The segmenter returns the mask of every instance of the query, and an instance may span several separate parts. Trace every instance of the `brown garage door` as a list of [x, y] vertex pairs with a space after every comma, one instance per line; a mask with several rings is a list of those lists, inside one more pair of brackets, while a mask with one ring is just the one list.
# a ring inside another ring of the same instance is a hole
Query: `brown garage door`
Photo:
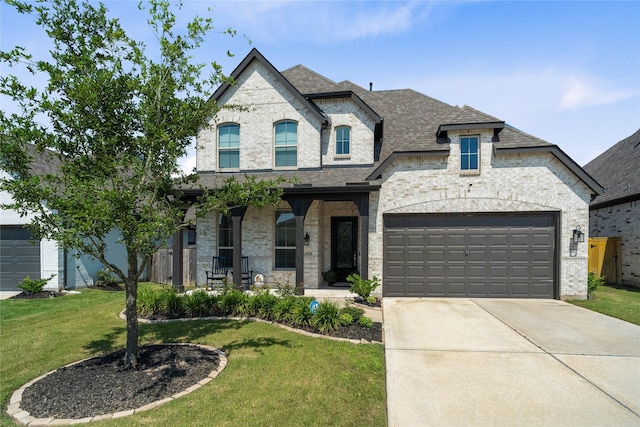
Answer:
[[535, 298], [557, 298], [556, 279], [556, 229], [557, 213], [502, 213], [498, 214], [390, 214], [384, 216], [384, 296], [482, 297]]

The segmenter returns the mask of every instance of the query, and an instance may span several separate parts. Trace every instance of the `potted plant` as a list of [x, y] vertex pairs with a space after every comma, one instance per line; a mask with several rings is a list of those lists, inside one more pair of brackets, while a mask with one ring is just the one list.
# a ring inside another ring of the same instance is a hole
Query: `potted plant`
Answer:
[[332, 270], [328, 270], [322, 274], [324, 280], [328, 282], [329, 285], [333, 285], [337, 280], [337, 274], [336, 272]]

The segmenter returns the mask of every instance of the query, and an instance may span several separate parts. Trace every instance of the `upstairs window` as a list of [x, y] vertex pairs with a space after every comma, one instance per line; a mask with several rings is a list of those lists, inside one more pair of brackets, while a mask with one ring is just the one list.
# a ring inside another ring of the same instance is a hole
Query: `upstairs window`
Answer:
[[350, 155], [350, 127], [345, 126], [341, 126], [336, 128], [336, 155]]
[[293, 167], [297, 166], [297, 123], [292, 121], [285, 121], [275, 124], [275, 167]]
[[295, 268], [296, 240], [296, 227], [294, 214], [289, 210], [278, 210], [276, 213], [275, 236], [275, 268], [283, 268], [290, 269]]
[[218, 149], [219, 169], [239, 169], [239, 149], [240, 147], [239, 142], [239, 132], [240, 126], [237, 124], [225, 124], [218, 127]]
[[461, 170], [479, 170], [479, 140], [478, 136], [460, 137], [461, 168]]

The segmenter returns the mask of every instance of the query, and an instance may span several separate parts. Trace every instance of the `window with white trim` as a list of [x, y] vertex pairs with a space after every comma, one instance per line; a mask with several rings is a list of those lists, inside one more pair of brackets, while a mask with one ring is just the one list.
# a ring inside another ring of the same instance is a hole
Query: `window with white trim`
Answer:
[[239, 169], [240, 139], [239, 131], [240, 129], [240, 125], [233, 123], [220, 125], [218, 128], [218, 161], [220, 169]]
[[347, 126], [340, 126], [336, 128], [336, 155], [350, 155], [350, 132], [351, 128]]
[[297, 123], [293, 121], [283, 121], [275, 124], [274, 128], [275, 152], [275, 167], [293, 167], [297, 166]]
[[460, 138], [460, 163], [462, 171], [475, 170], [479, 169], [479, 136], [464, 136]]

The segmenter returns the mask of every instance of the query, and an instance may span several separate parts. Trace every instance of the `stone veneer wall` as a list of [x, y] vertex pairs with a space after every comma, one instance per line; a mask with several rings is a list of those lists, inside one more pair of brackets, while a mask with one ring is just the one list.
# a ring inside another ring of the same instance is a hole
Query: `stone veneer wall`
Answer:
[[640, 201], [633, 201], [599, 209], [594, 209], [590, 211], [590, 222], [589, 233], [591, 237], [621, 237], [621, 279], [623, 284], [640, 287]]
[[[570, 257], [569, 244], [574, 227], [579, 224], [583, 230], [588, 229], [588, 207], [591, 191], [560, 162], [550, 153], [493, 154], [491, 139], [492, 133], [484, 131], [468, 131], [449, 135], [451, 140], [449, 157], [421, 157], [398, 159], [384, 172], [382, 187], [378, 196], [371, 197], [369, 265], [370, 276], [375, 275], [383, 279], [383, 215], [387, 213], [450, 213], [540, 211], [560, 212], [560, 236], [559, 260], [560, 298], [586, 298], [587, 290], [588, 250], [586, 242], [578, 244], [577, 257]], [[480, 174], [462, 175], [459, 169], [459, 134], [481, 135]]]

